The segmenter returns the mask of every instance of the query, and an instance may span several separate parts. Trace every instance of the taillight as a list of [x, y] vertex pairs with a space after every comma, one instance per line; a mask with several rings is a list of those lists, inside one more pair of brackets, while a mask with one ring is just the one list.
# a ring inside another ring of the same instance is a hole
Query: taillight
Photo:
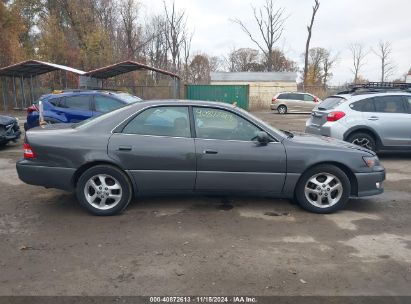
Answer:
[[332, 122], [338, 121], [339, 120], [345, 116], [346, 114], [344, 112], [340, 111], [335, 111], [330, 113], [329, 113], [327, 117], [327, 121]]
[[36, 105], [33, 105], [27, 108], [27, 113], [28, 115], [32, 113], [33, 112], [37, 112], [39, 111]]
[[36, 155], [31, 147], [28, 143], [24, 143], [23, 145], [24, 153], [24, 158], [27, 159], [32, 159], [36, 158]]
[[272, 102], [276, 102], [277, 100], [274, 96], [272, 99]]
[[317, 96], [314, 97], [314, 101], [316, 104], [319, 100]]

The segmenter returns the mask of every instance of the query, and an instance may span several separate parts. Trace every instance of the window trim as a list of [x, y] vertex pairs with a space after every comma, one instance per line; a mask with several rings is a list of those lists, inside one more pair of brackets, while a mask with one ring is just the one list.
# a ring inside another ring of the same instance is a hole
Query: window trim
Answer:
[[[282, 140], [277, 138], [285, 138], [275, 133], [278, 136], [274, 136], [271, 131], [267, 131], [265, 127], [253, 122], [246, 117], [235, 111], [231, 109], [227, 109], [227, 108], [216, 105], [202, 105], [184, 104], [178, 105], [174, 104], [170, 105], [163, 104], [161, 105], [150, 105], [146, 106], [131, 114], [126, 118], [124, 119], [113, 128], [110, 133], [113, 134], [136, 135], [138, 134], [133, 134], [123, 133], [125, 126], [133, 119], [142, 112], [151, 108], [160, 107], [189, 107], [190, 121], [190, 129], [194, 130], [194, 132], [191, 132], [192, 139], [201, 139], [196, 137], [195, 131], [195, 127], [193, 128], [194, 120], [194, 116], [192, 110], [190, 114], [190, 108], [195, 107], [203, 107], [212, 108], [229, 111], [230, 112], [241, 117], [257, 127], [267, 133], [273, 140], [273, 141], [268, 144], [279, 144]], [[216, 139], [209, 139], [212, 140], [218, 140]], [[253, 142], [251, 141], [245, 141], [248, 142]], [[151, 136], [150, 134], [146, 136]], [[159, 137], [164, 137], [163, 135]]]
[[[158, 105], [156, 106], [148, 106], [133, 114], [113, 129], [110, 133], [115, 134], [132, 135], [143, 136], [157, 137], [166, 138], [184, 138], [193, 139], [193, 131], [192, 133], [189, 105]], [[149, 110], [153, 108], [159, 108], [162, 107], [169, 107], [167, 108], [174, 107], [186, 107], [187, 109], [187, 113], [189, 117], [190, 137], [173, 136], [161, 135], [140, 134], [130, 133], [124, 133], [124, 130], [128, 124], [138, 116], [147, 110]], [[118, 132], [114, 132], [119, 126], [123, 124], [124, 122], [124, 126], [122, 126], [120, 131]]]

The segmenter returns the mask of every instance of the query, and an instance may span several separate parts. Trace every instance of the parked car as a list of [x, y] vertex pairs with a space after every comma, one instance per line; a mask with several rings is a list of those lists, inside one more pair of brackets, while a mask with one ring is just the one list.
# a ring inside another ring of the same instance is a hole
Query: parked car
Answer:
[[[62, 123], [74, 123], [78, 122], [115, 110], [128, 104], [143, 101], [140, 98], [123, 92], [111, 91], [83, 90], [73, 90], [71, 91], [57, 91], [54, 93], [45, 95], [40, 98], [43, 104], [44, 118], [45, 122], [49, 124]], [[38, 102], [27, 109], [27, 121], [24, 126], [25, 130], [39, 126], [39, 108]]]
[[5, 145], [9, 142], [11, 141], [16, 142], [20, 137], [21, 133], [17, 118], [6, 116], [0, 115], [0, 146]]
[[78, 200], [83, 207], [97, 215], [113, 215], [125, 209], [133, 196], [173, 193], [236, 195], [259, 195], [296, 199], [304, 209], [318, 213], [331, 213], [343, 208], [349, 198], [375, 195], [383, 192], [382, 182], [385, 178], [385, 171], [374, 152], [336, 139], [277, 130], [240, 108], [223, 103], [194, 101], [151, 101], [130, 105], [87, 121], [72, 125], [58, 124], [32, 129], [27, 132], [24, 145], [24, 159], [17, 162], [17, 171], [20, 179], [26, 183], [76, 192]]
[[388, 91], [364, 91], [351, 93], [332, 96], [323, 101], [319, 106], [314, 109], [311, 116], [306, 123], [306, 133], [323, 135], [346, 141], [374, 151], [403, 149], [406, 150], [411, 150], [411, 92], [390, 90]]
[[318, 97], [308, 93], [292, 92], [283, 92], [279, 93], [272, 98], [271, 110], [278, 111], [279, 114], [285, 114], [289, 112], [311, 112], [316, 105], [322, 101]]

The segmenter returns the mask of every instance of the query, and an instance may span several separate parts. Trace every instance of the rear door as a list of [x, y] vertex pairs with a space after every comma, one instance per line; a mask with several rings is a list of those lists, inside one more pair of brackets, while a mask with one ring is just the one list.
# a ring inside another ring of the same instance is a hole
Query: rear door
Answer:
[[66, 96], [64, 102], [64, 110], [56, 114], [63, 115], [66, 117], [66, 121], [70, 123], [74, 123], [82, 121], [87, 119], [93, 116], [93, 113], [91, 107], [91, 94], [78, 94], [80, 95]]
[[399, 146], [411, 146], [411, 114], [409, 110], [408, 98], [407, 101], [404, 96], [396, 95], [391, 96], [382, 96], [374, 97], [373, 99], [375, 107], [375, 112], [365, 112], [365, 117], [368, 121], [370, 126], [378, 133], [384, 146], [392, 147]]
[[194, 107], [193, 112], [196, 136], [195, 142], [196, 148], [197, 167], [196, 190], [201, 191], [214, 191], [233, 192], [237, 193], [259, 191], [278, 193], [282, 192], [286, 174], [286, 156], [284, 146], [278, 142], [273, 142], [266, 145], [259, 144], [253, 140], [257, 131], [262, 131], [258, 127], [239, 115], [228, 110], [209, 107]]
[[114, 133], [110, 139], [108, 149], [109, 155], [121, 163], [125, 169], [131, 173], [136, 183], [139, 192], [186, 190], [193, 191], [196, 173], [196, 164], [194, 140], [191, 135], [188, 110], [188, 106], [158, 106], [146, 109], [131, 120], [121, 133]]

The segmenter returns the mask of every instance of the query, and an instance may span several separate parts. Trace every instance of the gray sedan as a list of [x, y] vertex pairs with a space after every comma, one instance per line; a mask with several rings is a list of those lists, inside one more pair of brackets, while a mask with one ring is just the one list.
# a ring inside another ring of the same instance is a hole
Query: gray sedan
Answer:
[[236, 107], [221, 103], [194, 101], [152, 101], [127, 106], [96, 118], [72, 125], [58, 124], [35, 128], [26, 133], [24, 158], [17, 163], [17, 169], [20, 179], [29, 184], [77, 192], [77, 199], [84, 208], [96, 215], [112, 215], [120, 212], [126, 208], [133, 196], [180, 193], [227, 195], [257, 195], [295, 199], [304, 209], [318, 213], [330, 213], [341, 209], [351, 197], [361, 197], [383, 193], [382, 182], [385, 178], [385, 171], [374, 152], [336, 139], [277, 130], [250, 114]]

